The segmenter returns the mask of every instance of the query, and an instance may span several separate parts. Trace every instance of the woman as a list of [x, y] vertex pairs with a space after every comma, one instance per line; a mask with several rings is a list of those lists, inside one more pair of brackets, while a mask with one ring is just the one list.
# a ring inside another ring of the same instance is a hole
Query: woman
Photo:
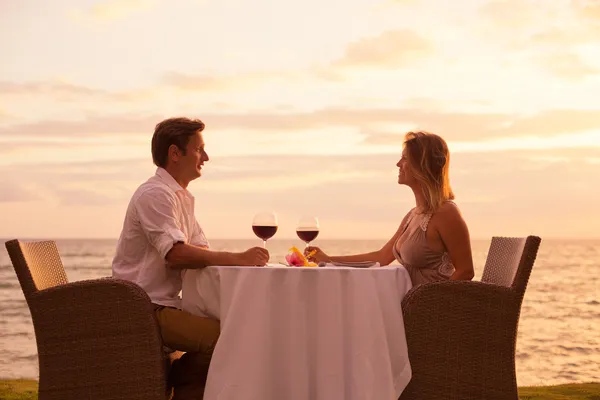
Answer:
[[450, 154], [446, 143], [439, 135], [423, 132], [410, 132], [406, 134], [401, 158], [398, 162], [399, 172], [398, 183], [409, 186], [414, 193], [416, 205], [404, 218], [394, 236], [378, 251], [348, 256], [330, 256], [317, 247], [309, 247], [305, 252], [317, 251], [309, 259], [315, 262], [343, 262], [376, 261], [383, 265], [388, 265], [395, 259], [407, 269], [414, 286], [425, 283], [443, 280], [471, 280], [474, 275], [469, 233], [467, 226], [456, 204], [452, 201], [454, 197], [449, 181], [449, 164]]

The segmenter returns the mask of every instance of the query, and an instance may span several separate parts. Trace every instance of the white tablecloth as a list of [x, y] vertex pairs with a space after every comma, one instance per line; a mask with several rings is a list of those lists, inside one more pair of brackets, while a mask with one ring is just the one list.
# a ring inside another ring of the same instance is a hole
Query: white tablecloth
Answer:
[[312, 400], [397, 399], [411, 378], [401, 305], [404, 296], [412, 286], [409, 275], [403, 267], [388, 267], [364, 269], [346, 268], [277, 268], [210, 267], [185, 271], [182, 295], [184, 309], [198, 315], [213, 317], [221, 320], [221, 334], [212, 358], [204, 399], [237, 400]]

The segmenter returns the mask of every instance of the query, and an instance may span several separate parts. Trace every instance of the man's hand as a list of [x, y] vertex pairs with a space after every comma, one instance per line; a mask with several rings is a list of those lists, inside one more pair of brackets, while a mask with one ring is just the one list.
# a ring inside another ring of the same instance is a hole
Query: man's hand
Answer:
[[269, 253], [267, 249], [260, 247], [253, 247], [239, 254], [239, 266], [265, 266], [269, 258]]

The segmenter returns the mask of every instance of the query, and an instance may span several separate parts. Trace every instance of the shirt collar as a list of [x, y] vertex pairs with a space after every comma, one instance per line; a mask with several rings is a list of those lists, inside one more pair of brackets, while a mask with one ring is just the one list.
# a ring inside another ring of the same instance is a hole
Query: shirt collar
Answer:
[[168, 171], [161, 167], [158, 167], [156, 171], [156, 175], [167, 184], [168, 187], [176, 193], [182, 191], [188, 196], [193, 197], [189, 191], [181, 187]]

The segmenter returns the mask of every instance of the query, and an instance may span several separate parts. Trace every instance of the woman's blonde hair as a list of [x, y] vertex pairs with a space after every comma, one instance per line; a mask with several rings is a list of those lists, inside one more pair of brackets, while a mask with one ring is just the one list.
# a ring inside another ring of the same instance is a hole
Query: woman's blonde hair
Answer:
[[405, 140], [403, 146], [407, 151], [408, 159], [414, 177], [421, 185], [425, 199], [425, 208], [424, 212], [431, 213], [437, 211], [445, 201], [454, 199], [454, 194], [451, 188], [449, 180], [449, 173], [450, 155], [448, 147], [445, 141], [439, 136], [432, 133], [419, 131], [417, 132], [408, 132], [405, 136]]

